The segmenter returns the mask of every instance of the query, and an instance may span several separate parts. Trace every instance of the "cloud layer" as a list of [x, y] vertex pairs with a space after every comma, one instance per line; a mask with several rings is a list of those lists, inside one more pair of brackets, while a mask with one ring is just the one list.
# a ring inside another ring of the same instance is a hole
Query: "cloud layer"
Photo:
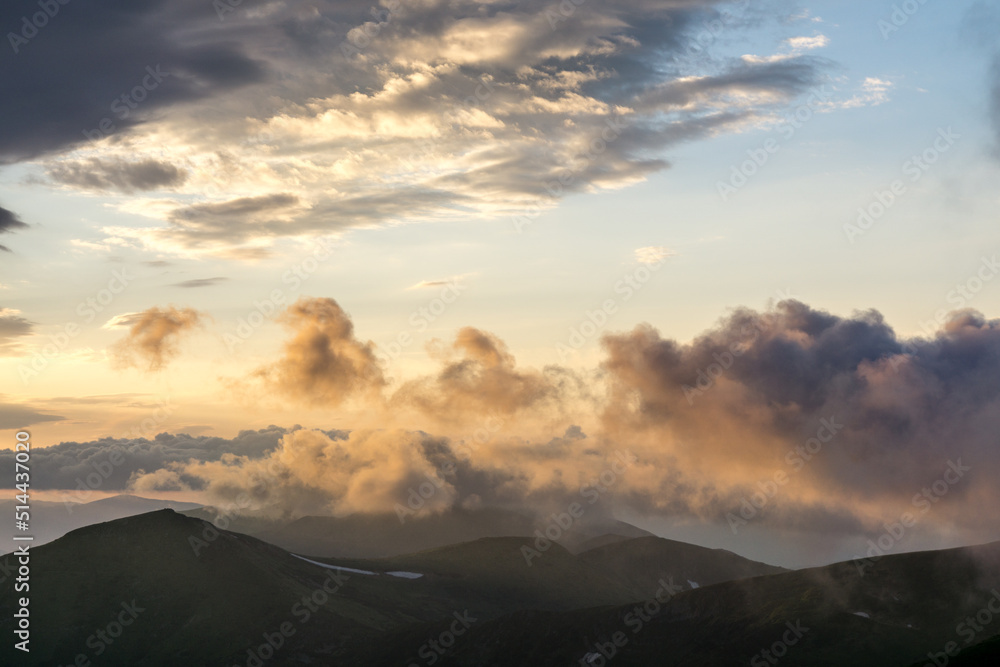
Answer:
[[[156, 192], [156, 198], [130, 202], [128, 210], [161, 220], [159, 227], [104, 229], [111, 239], [165, 251], [255, 257], [281, 237], [335, 233], [349, 227], [460, 216], [517, 217], [553, 206], [567, 193], [626, 186], [668, 166], [664, 151], [679, 143], [768, 121], [823, 79], [824, 62], [805, 52], [825, 41], [776, 42], [782, 57], [753, 59], [711, 56], [712, 46], [766, 23], [786, 26], [768, 11], [710, 0], [632, 0], [614, 3], [553, 3], [537, 0], [515, 4], [433, 0], [411, 3], [318, 0], [238, 7], [218, 17], [210, 2], [146, 0], [122, 10], [107, 0], [84, 11], [68, 6], [5, 67], [15, 86], [35, 91], [34, 98], [0, 107], [13, 126], [0, 148], [7, 160], [37, 159], [52, 184], [93, 191]], [[52, 84], [43, 88], [26, 86], [44, 73]], [[103, 44], [99, 55], [88, 48], [94, 39]], [[148, 66], [169, 75], [149, 78]], [[105, 117], [115, 128], [97, 131]], [[54, 58], [79, 67], [54, 67]]]
[[[763, 527], [838, 535], [869, 534], [914, 507], [915, 499], [960, 466], [966, 472], [935, 503], [926, 525], [971, 536], [994, 525], [991, 511], [1000, 500], [994, 481], [1000, 473], [1000, 386], [1000, 323], [973, 311], [956, 311], [932, 338], [902, 339], [875, 310], [840, 317], [789, 299], [764, 312], [738, 308], [688, 345], [666, 339], [650, 326], [605, 336], [601, 372], [587, 377], [555, 366], [541, 371], [519, 367], [498, 337], [474, 328], [461, 329], [452, 343], [430, 348], [441, 369], [391, 388], [376, 365], [374, 345], [357, 340], [349, 316], [330, 298], [296, 302], [283, 317], [291, 332], [283, 358], [260, 373], [271, 394], [333, 408], [356, 400], [383, 428], [349, 433], [272, 429], [251, 447], [246, 442], [164, 435], [141, 443], [142, 456], [124, 466], [113, 484], [139, 491], [200, 490], [221, 502], [254, 486], [261, 507], [285, 513], [392, 511], [415, 485], [429, 481], [437, 490], [430, 508], [491, 505], [532, 509], [557, 507], [607, 477], [623, 451], [636, 456], [626, 472], [616, 472], [608, 506], [659, 516], [724, 524], [768, 484], [777, 491], [756, 520]], [[39, 486], [65, 484], [65, 475], [56, 464], [40, 467]], [[37, 460], [56, 462], [72, 447], [40, 448]], [[74, 446], [96, 456], [115, 443], [111, 440]]]

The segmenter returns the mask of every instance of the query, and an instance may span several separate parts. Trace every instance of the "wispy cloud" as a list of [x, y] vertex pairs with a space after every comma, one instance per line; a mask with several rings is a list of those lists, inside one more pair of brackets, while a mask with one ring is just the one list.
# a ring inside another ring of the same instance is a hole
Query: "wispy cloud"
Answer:
[[430, 280], [424, 280], [417, 283], [406, 288], [408, 291], [415, 290], [444, 287], [457, 283], [460, 283], [477, 274], [473, 273], [466, 273], [444, 279]]
[[5, 401], [6, 397], [0, 394], [0, 429], [8, 429], [25, 428], [34, 424], [64, 420], [65, 418], [61, 416], [41, 412], [29, 405], [18, 403], [10, 403]]
[[22, 316], [20, 310], [0, 307], [0, 356], [15, 356], [23, 352], [23, 346], [19, 340], [33, 333], [34, 324]]
[[828, 46], [830, 42], [829, 37], [822, 34], [810, 37], [801, 36], [787, 39], [786, 44], [795, 52], [799, 52], [821, 48]]
[[186, 280], [179, 283], [175, 283], [171, 286], [185, 288], [198, 288], [214, 286], [220, 284], [229, 280], [229, 278], [220, 276], [218, 277]]
[[664, 246], [651, 246], [640, 248], [635, 250], [635, 257], [638, 262], [644, 264], [658, 264], [668, 258], [676, 255], [676, 252]]
[[[16, 214], [0, 206], [0, 234], [9, 233], [19, 229], [27, 228], [27, 224], [22, 221]], [[11, 252], [9, 248], [4, 245], [0, 245], [0, 251]]]
[[157, 371], [163, 369], [167, 363], [179, 354], [179, 342], [181, 338], [201, 326], [207, 316], [191, 308], [179, 308], [169, 306], [164, 308], [154, 307], [141, 312], [117, 316], [104, 325], [104, 328], [129, 326], [129, 333], [111, 348], [114, 364], [121, 368], [133, 367], [151, 371]]

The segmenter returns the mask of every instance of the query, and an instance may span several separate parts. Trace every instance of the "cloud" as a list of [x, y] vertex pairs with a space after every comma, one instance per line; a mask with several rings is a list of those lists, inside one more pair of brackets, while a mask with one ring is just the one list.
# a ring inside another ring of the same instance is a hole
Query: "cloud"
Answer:
[[292, 194], [282, 193], [252, 197], [245, 197], [222, 202], [191, 205], [176, 210], [171, 213], [171, 220], [177, 228], [185, 229], [188, 234], [208, 240], [215, 240], [233, 237], [244, 237], [258, 234], [273, 235], [266, 230], [282, 226], [288, 222], [291, 214], [300, 204], [299, 198]]
[[[185, 433], [175, 434], [162, 433], [150, 438], [107, 438], [86, 442], [66, 442], [46, 447], [32, 446], [33, 487], [40, 489], [77, 489], [80, 482], [95, 470], [95, 465], [106, 471], [110, 457], [121, 461], [120, 465], [110, 466], [110, 474], [101, 486], [104, 491], [122, 491], [127, 489], [130, 478], [167, 469], [177, 463], [216, 461], [228, 456], [244, 456], [256, 459], [264, 456], [277, 447], [282, 437], [292, 431], [272, 425], [264, 429], [242, 431], [235, 437], [230, 439], [213, 436], [193, 436]], [[0, 449], [0, 464], [13, 466], [14, 452]], [[184, 484], [197, 485], [197, 479], [181, 477]], [[345, 433], [328, 431], [329, 437], [346, 437]], [[3, 484], [13, 484], [12, 478]]]
[[107, 330], [118, 328], [125, 328], [130, 327], [137, 323], [141, 318], [142, 314], [137, 312], [133, 313], [125, 313], [114, 316], [104, 323], [101, 328]]
[[817, 35], [812, 37], [796, 37], [787, 39], [786, 43], [793, 51], [797, 52], [816, 49], [825, 47], [829, 45], [830, 39], [824, 35]]
[[[210, 4], [138, 0], [125, 7], [114, 0], [95, 0], [84, 5], [60, 4], [58, 13], [29, 40], [9, 44], [15, 51], [0, 63], [0, 76], [9, 90], [18, 90], [18, 95], [5, 95], [0, 101], [0, 117], [4, 118], [6, 130], [0, 138], [0, 163], [18, 161], [71, 148], [89, 141], [83, 132], [100, 137], [100, 123], [106, 118], [112, 136], [155, 122], [169, 105], [204, 99], [264, 79], [263, 64], [245, 54], [237, 35], [219, 20]], [[17, 3], [1, 3], [0, 26], [20, 26], [26, 7]]]
[[317, 406], [338, 406], [352, 398], [374, 398], [386, 383], [375, 355], [373, 343], [360, 341], [355, 337], [353, 323], [348, 315], [335, 300], [327, 298], [300, 298], [277, 318], [292, 331], [292, 336], [284, 345], [284, 352], [281, 360], [257, 370], [253, 376], [284, 398]]
[[[603, 365], [614, 388], [604, 414], [606, 430], [644, 444], [645, 453], [679, 470], [681, 484], [671, 494], [649, 490], [635, 499], [660, 508], [681, 508], [717, 522], [753, 492], [759, 481], [772, 478], [777, 470], [794, 475], [801, 465], [801, 481], [784, 489], [782, 507], [762, 520], [813, 530], [875, 527], [898, 507], [907, 508], [914, 493], [939, 478], [952, 459], [974, 464], [977, 473], [946, 507], [936, 509], [938, 521], [964, 527], [985, 525], [986, 516], [971, 499], [996, 496], [988, 482], [1000, 472], [1000, 462], [994, 436], [1000, 403], [1000, 387], [989, 378], [1000, 371], [1000, 324], [971, 311], [956, 312], [933, 339], [900, 340], [877, 312], [869, 311], [844, 319], [794, 301], [786, 301], [764, 314], [741, 308], [687, 346], [662, 338], [648, 325], [603, 339], [608, 358]], [[844, 425], [821, 453], [807, 461], [794, 453], [831, 422]]]
[[53, 181], [83, 189], [103, 191], [115, 190], [125, 193], [169, 188], [181, 185], [187, 178], [186, 172], [168, 163], [152, 159], [129, 162], [118, 160], [103, 160], [99, 158], [91, 158], [84, 160], [68, 161], [58, 161], [48, 167], [47, 174]]
[[18, 340], [33, 333], [34, 324], [22, 316], [19, 310], [0, 307], [0, 356], [15, 356], [21, 354], [23, 350]]
[[667, 247], [661, 246], [650, 246], [641, 248], [635, 250], [635, 257], [638, 262], [644, 264], [659, 264], [668, 258], [676, 255], [677, 253]]
[[[99, 5], [84, 16], [69, 7], [20, 53], [17, 76], [37, 78], [56, 53], [45, 45], [73, 29], [57, 55], [93, 65], [81, 71], [102, 73], [51, 82], [65, 103], [58, 105], [41, 92], [24, 107], [44, 109], [34, 128], [16, 131], [29, 121], [21, 111], [8, 140], [11, 159], [57, 150], [60, 158], [39, 158], [51, 177], [65, 186], [119, 191], [168, 188], [167, 197], [139, 210], [160, 225], [110, 226], [103, 231], [113, 241], [178, 254], [260, 258], [279, 238], [335, 234], [341, 230], [393, 223], [464, 218], [509, 218], [556, 205], [566, 194], [628, 186], [670, 166], [664, 152], [683, 142], [741, 129], [780, 113], [823, 79], [824, 62], [796, 52], [780, 62], [753, 63], [706, 52], [698, 40], [710, 21], [720, 19], [724, 4], [713, 0], [634, 0], [576, 5], [568, 17], [546, 0], [517, 3], [407, 3], [376, 18], [361, 0], [272, 3], [264, 13], [240, 8], [220, 21], [210, 6], [149, 0], [118, 13]], [[172, 73], [107, 139], [81, 144], [82, 130], [96, 126], [113, 100], [141, 80], [147, 62]], [[751, 8], [738, 16], [726, 11], [726, 40], [774, 18]], [[83, 51], [78, 33], [108, 45], [100, 57]], [[198, 47], [178, 35], [199, 34]]]
[[439, 467], [447, 460], [447, 443], [423, 434], [392, 430], [353, 432], [343, 438], [312, 430], [296, 430], [284, 435], [276, 448], [259, 458], [243, 455], [227, 455], [213, 461], [179, 464], [158, 473], [138, 473], [130, 480], [130, 489], [136, 493], [185, 488], [184, 480], [189, 480], [219, 503], [228, 501], [238, 492], [245, 489], [262, 511], [284, 515], [368, 513], [390, 511], [412, 489], [432, 480], [437, 490], [428, 502], [426, 510], [449, 508], [457, 496], [451, 481], [444, 479]]
[[4, 208], [0, 207], [0, 233], [5, 233], [13, 231], [17, 229], [26, 228], [27, 226], [16, 214]]
[[407, 288], [408, 291], [421, 289], [445, 287], [459, 283], [476, 274], [471, 273], [461, 274], [462, 275], [453, 276], [447, 279], [433, 280], [427, 280], [421, 281]]
[[[4, 402], [0, 400], [0, 430], [9, 429], [25, 428], [35, 424], [54, 421], [62, 421], [65, 417], [40, 412], [29, 406], [21, 404]], [[5, 398], [0, 394], [0, 399]]]
[[867, 106], [876, 106], [884, 103], [889, 100], [889, 92], [894, 86], [893, 82], [872, 77], [868, 77], [862, 82], [861, 91], [848, 100], [842, 101], [839, 105], [840, 108], [853, 108]]
[[213, 286], [229, 280], [227, 277], [211, 277], [213, 278], [193, 279], [174, 284], [171, 286], [186, 288], [197, 288]]
[[[971, 469], [921, 521], [927, 534], [976, 536], [996, 524], [989, 510], [1000, 501], [994, 481], [1000, 473], [1000, 384], [1000, 322], [971, 311], [956, 311], [930, 338], [901, 338], [876, 310], [838, 316], [789, 299], [761, 312], [739, 307], [687, 344], [668, 339], [648, 325], [604, 336], [600, 372], [583, 375], [555, 367], [522, 368], [499, 337], [471, 326], [461, 329], [450, 343], [436, 342], [427, 349], [439, 368], [390, 388], [376, 360], [377, 349], [357, 338], [351, 320], [333, 299], [301, 299], [280, 317], [291, 333], [280, 359], [253, 375], [263, 388], [290, 401], [328, 408], [355, 402], [381, 429], [346, 433], [279, 429], [243, 450], [234, 442], [162, 435], [139, 449], [146, 458], [122, 470], [116, 482], [138, 491], [170, 489], [208, 491], [213, 498], [227, 500], [251, 488], [260, 505], [287, 514], [391, 511], [415, 483], [436, 479], [432, 509], [479, 505], [535, 509], [563, 505], [606, 471], [618, 452], [630, 451], [637, 459], [616, 483], [606, 506], [649, 516], [704, 521], [724, 527], [745, 501], [781, 472], [788, 481], [755, 520], [762, 528], [841, 536], [870, 534], [914, 507], [913, 499], [958, 463]], [[107, 453], [110, 443], [76, 445], [77, 450]], [[54, 462], [43, 469], [64, 480]]]
[[128, 334], [111, 348], [114, 364], [121, 368], [136, 367], [152, 372], [162, 370], [166, 364], [179, 354], [179, 342], [182, 337], [203, 325], [206, 315], [191, 308], [179, 308], [169, 306], [165, 308], [153, 307], [139, 313], [118, 316], [107, 323], [104, 328], [110, 328], [118, 326], [130, 326]]
[[[434, 374], [403, 383], [390, 399], [394, 410], [411, 409], [442, 424], [451, 425], [482, 422], [489, 414], [498, 414], [509, 418], [517, 415], [521, 418], [563, 419], [567, 405], [586, 396], [582, 380], [566, 369], [551, 366], [541, 371], [517, 368], [515, 360], [504, 343], [493, 334], [471, 327], [460, 329], [451, 346], [445, 347], [438, 342], [433, 350], [442, 367]], [[528, 426], [522, 420], [522, 426], [527, 430]]]
[[[0, 234], [12, 232], [19, 229], [26, 228], [28, 225], [22, 221], [16, 214], [0, 206]], [[0, 250], [8, 252], [12, 252], [9, 248], [0, 244]]]

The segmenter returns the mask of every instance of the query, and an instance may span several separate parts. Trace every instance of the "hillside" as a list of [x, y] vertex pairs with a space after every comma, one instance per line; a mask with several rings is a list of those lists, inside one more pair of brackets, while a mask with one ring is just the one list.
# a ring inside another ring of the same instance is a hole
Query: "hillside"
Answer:
[[[327, 516], [307, 516], [292, 520], [277, 520], [250, 513], [226, 517], [228, 529], [249, 534], [296, 553], [335, 558], [382, 558], [417, 552], [492, 537], [528, 537], [547, 524], [543, 519], [512, 511], [493, 508], [470, 510], [456, 508], [436, 514], [405, 516], [403, 520], [396, 514], [358, 514], [341, 517]], [[651, 535], [638, 527], [608, 518], [586, 516], [560, 537], [560, 544], [573, 552], [588, 540], [615, 531], [630, 538]], [[185, 512], [190, 516], [212, 521], [218, 512], [209, 507]]]
[[540, 667], [576, 664], [618, 635], [626, 644], [614, 648], [614, 665], [638, 667], [664, 663], [678, 666], [717, 665], [746, 665], [759, 656], [758, 664], [767, 664], [764, 653], [788, 636], [795, 643], [777, 647], [788, 663], [808, 667], [860, 666], [905, 667], [959, 639], [955, 626], [984, 607], [1000, 582], [1000, 542], [979, 547], [887, 556], [861, 572], [852, 561], [825, 567], [727, 582], [679, 593], [656, 613], [644, 618], [635, 604], [612, 610], [594, 609], [565, 613], [521, 611], [479, 625], [460, 641], [444, 665], [458, 666], [491, 665], [502, 667], [529, 664]]
[[[7, 642], [0, 649], [0, 664], [50, 665], [72, 663], [79, 654], [106, 665], [246, 664], [248, 649], [260, 645], [264, 636], [288, 622], [294, 633], [267, 665], [303, 664], [306, 659], [336, 660], [336, 665], [370, 665], [387, 646], [401, 654], [418, 650], [427, 636], [450, 626], [456, 613], [466, 613], [480, 622], [524, 608], [568, 610], [583, 606], [622, 604], [630, 599], [629, 593], [556, 545], [534, 568], [527, 568], [517, 549], [523, 540], [488, 540], [380, 562], [377, 569], [357, 568], [365, 572], [341, 571], [297, 557], [276, 546], [242, 534], [215, 530], [202, 520], [164, 510], [82, 528], [30, 551], [32, 651], [27, 660]], [[13, 576], [0, 583], [0, 631], [12, 635], [15, 598]], [[345, 578], [346, 582], [303, 621], [302, 601]], [[129, 626], [108, 644], [93, 633], [114, 623], [124, 612]], [[415, 579], [379, 574], [392, 568], [423, 574]], [[0, 568], [13, 569], [17, 561], [11, 554], [0, 559]]]
[[521, 550], [530, 541], [525, 538], [484, 538], [476, 541], [385, 559], [342, 561], [330, 561], [358, 568], [382, 572], [399, 571], [423, 573], [422, 583], [432, 584], [438, 588], [437, 594], [469, 606], [484, 615], [491, 616], [519, 609], [570, 610], [588, 607], [621, 605], [638, 598], [632, 591], [599, 569], [584, 562], [559, 545], [554, 545], [539, 557], [533, 558], [529, 567]]
[[[205, 522], [164, 510], [79, 529], [47, 545], [31, 549], [31, 622], [34, 629], [30, 657], [14, 652], [11, 641], [0, 646], [0, 663], [35, 665], [71, 664], [79, 653], [99, 660], [102, 665], [230, 664], [247, 659], [246, 650], [261, 643], [263, 635], [290, 623], [296, 634], [269, 664], [296, 664], [302, 656], [345, 653], [350, 642], [364, 644], [383, 631], [434, 618], [418, 604], [409, 604], [401, 591], [409, 582], [382, 577], [350, 576], [324, 606], [306, 615], [301, 600], [339, 584], [329, 576], [337, 573], [306, 562], [255, 538], [222, 531], [214, 541], [191, 543], [204, 535]], [[9, 637], [13, 629], [14, 579], [8, 578], [0, 584], [0, 628]], [[114, 623], [123, 612], [129, 625], [108, 645], [93, 633]], [[15, 560], [9, 555], [0, 560], [0, 567], [10, 567]]]
[[659, 586], [661, 580], [671, 581], [686, 589], [695, 586], [704, 586], [732, 580], [785, 572], [786, 569], [749, 560], [731, 552], [719, 549], [711, 549], [657, 537], [642, 537], [629, 540], [621, 540], [591, 549], [579, 554], [579, 559], [621, 582], [637, 593], [638, 598], [651, 597]]
[[953, 659], [948, 663], [953, 667], [995, 667], [1000, 664], [1000, 634], [986, 641], [963, 650]]
[[[413, 663], [460, 667], [562, 667], [575, 664], [599, 664], [602, 651], [625, 667], [766, 664], [780, 652], [787, 664], [808, 667], [859, 666], [906, 667], [940, 653], [951, 641], [966, 651], [951, 664], [980, 667], [996, 657], [998, 643], [991, 625], [967, 641], [958, 629], [965, 618], [980, 615], [1000, 589], [1000, 543], [960, 549], [889, 556], [860, 568], [854, 562], [707, 584], [712, 578], [775, 569], [726, 552], [648, 537], [609, 543], [576, 556], [557, 544], [526, 563], [523, 538], [489, 538], [381, 559], [306, 559], [250, 536], [214, 529], [204, 521], [164, 510], [83, 528], [30, 551], [32, 651], [29, 657], [13, 651], [12, 642], [0, 647], [0, 664], [37, 665], [72, 664], [80, 655], [96, 664], [153, 667], [181, 664], [247, 665], [268, 652], [267, 666], [336, 664], [340, 667], [396, 667]], [[13, 634], [14, 576], [0, 581], [0, 631]], [[653, 586], [664, 573], [675, 579], [700, 576], [702, 586]], [[0, 558], [0, 569], [12, 572], [16, 561], [11, 555]], [[448, 638], [448, 648], [426, 652], [442, 636]]]
[[[85, 503], [71, 502], [55, 502], [32, 500], [31, 509], [34, 544], [39, 545], [50, 542], [77, 528], [162, 509], [171, 509], [177, 511], [189, 511], [200, 507], [198, 504], [166, 500], [148, 499], [132, 495], [119, 495]], [[15, 532], [13, 524], [8, 522], [0, 532], [0, 543], [4, 544], [3, 551], [12, 551], [12, 537]], [[16, 502], [12, 500], [0, 500], [0, 515], [12, 516]], [[67, 499], [72, 500], [74, 496], [68, 494]]]

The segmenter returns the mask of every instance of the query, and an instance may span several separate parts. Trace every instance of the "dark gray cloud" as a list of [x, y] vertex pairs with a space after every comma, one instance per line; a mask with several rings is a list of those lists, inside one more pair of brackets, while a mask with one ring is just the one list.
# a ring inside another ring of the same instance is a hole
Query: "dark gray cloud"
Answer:
[[34, 324], [20, 315], [20, 311], [0, 307], [0, 356], [14, 355], [20, 353], [21, 349], [18, 339], [29, 335], [33, 332]]
[[27, 224], [20, 220], [20, 218], [14, 213], [0, 206], [0, 233], [10, 232], [17, 229], [26, 228]]
[[126, 193], [167, 188], [183, 184], [187, 177], [187, 172], [165, 162], [149, 159], [133, 162], [103, 160], [98, 158], [91, 158], [86, 160], [57, 162], [48, 168], [47, 175], [55, 182], [80, 188], [105, 191], [114, 190]]
[[171, 220], [176, 230], [182, 230], [186, 237], [203, 241], [238, 240], [277, 235], [278, 229], [287, 227], [289, 217], [299, 205], [299, 198], [292, 194], [278, 193], [253, 197], [244, 197], [222, 202], [190, 205], [176, 210], [171, 214]]
[[40, 10], [36, 1], [20, 0], [0, 4], [0, 24], [4, 31], [7, 52], [0, 61], [0, 77], [7, 91], [18, 91], [0, 98], [0, 117], [4, 118], [5, 130], [0, 137], [0, 163], [18, 161], [86, 142], [84, 131], [99, 134], [101, 121], [106, 118], [112, 134], [156, 117], [162, 107], [181, 101], [202, 99], [263, 78], [262, 65], [244, 53], [244, 47], [216, 16], [212, 4], [193, 0], [95, 0], [85, 3], [58, 4], [58, 13], [39, 28], [30, 25], [31, 17]]
[[[25, 428], [35, 424], [54, 421], [61, 421], [65, 417], [40, 412], [30, 406], [25, 405], [8, 403], [3, 401], [4, 396], [0, 395], [0, 429], [10, 429]], [[13, 468], [13, 454], [11, 454], [11, 465]]]
[[[842, 425], [831, 444], [801, 470], [811, 494], [770, 518], [788, 525], [796, 524], [799, 509], [810, 508], [812, 518], [829, 509], [832, 525], [842, 525], [845, 507], [861, 522], [866, 507], [908, 506], [910, 497], [941, 477], [949, 462], [960, 459], [977, 471], [964, 487], [952, 490], [952, 497], [968, 499], [980, 494], [996, 497], [992, 481], [1000, 472], [1000, 451], [995, 434], [1000, 422], [1000, 320], [988, 320], [974, 311], [956, 311], [932, 339], [901, 339], [875, 310], [841, 318], [794, 301], [785, 301], [767, 313], [739, 309], [688, 345], [665, 339], [648, 326], [604, 338], [608, 358], [604, 366], [613, 381], [615, 398], [606, 409], [605, 424], [616, 432], [658, 434], [663, 448], [682, 470], [691, 471], [687, 491], [664, 496], [690, 510], [718, 518], [756, 490], [755, 484], [777, 470], [792, 472], [785, 455], [815, 436], [826, 420]], [[947, 509], [936, 510], [962, 525], [983, 524], [986, 516], [958, 499]], [[719, 484], [720, 471], [747, 470], [747, 484]], [[817, 531], [830, 526], [812, 523]]]
[[[28, 225], [21, 220], [15, 213], [0, 206], [0, 234], [12, 232], [19, 229], [26, 228]], [[8, 252], [11, 252], [9, 248], [0, 244], [0, 250]]]
[[[143, 59], [153, 45], [129, 54], [130, 63], [162, 62], [177, 90], [161, 98], [158, 87], [135, 112], [144, 122], [93, 148], [101, 153], [47, 165], [51, 178], [72, 187], [122, 191], [169, 187], [184, 195], [148, 209], [165, 227], [108, 230], [116, 239], [163, 250], [260, 257], [277, 237], [332, 233], [350, 227], [470, 216], [513, 217], [556, 204], [565, 194], [635, 182], [671, 165], [664, 152], [678, 144], [738, 128], [779, 112], [824, 78], [825, 62], [792, 53], [779, 62], [718, 56], [710, 52], [751, 28], [771, 23], [790, 31], [777, 13], [713, 0], [633, 0], [611, 3], [555, 3], [543, 0], [514, 3], [403, 2], [390, 11], [360, 0], [243, 4], [219, 18], [210, 3], [145, 1], [131, 8], [87, 40], [110, 34], [112, 54], [120, 41], [143, 40], [161, 46], [162, 58]], [[78, 90], [100, 90], [124, 65], [107, 68], [99, 61], [90, 66], [103, 80], [87, 88], [87, 72], [74, 72], [82, 83], [58, 89], [71, 109]], [[182, 65], [201, 49], [229, 54], [215, 60], [222, 72], [197, 59], [199, 75], [186, 75]], [[49, 34], [39, 34], [21, 55], [46, 45]], [[84, 27], [102, 12], [99, 5], [81, 20]], [[125, 38], [116, 30], [142, 24]], [[202, 86], [187, 85], [199, 76], [210, 80]], [[58, 16], [71, 26], [76, 14]]]
[[211, 277], [213, 278], [193, 279], [174, 284], [171, 286], [186, 288], [197, 288], [214, 286], [230, 279], [223, 277]]
[[[176, 434], [160, 433], [154, 437], [126, 438], [107, 438], [86, 442], [66, 442], [46, 447], [32, 446], [32, 487], [40, 489], [77, 489], [78, 479], [84, 479], [99, 466], [106, 470], [109, 458], [115, 454], [123, 455], [124, 462], [114, 467], [100, 487], [102, 491], [119, 491], [127, 489], [129, 479], [141, 471], [154, 471], [168, 468], [171, 464], [192, 461], [217, 461], [228, 454], [259, 458], [276, 448], [282, 437], [298, 428], [288, 429], [274, 426], [259, 430], [244, 430], [232, 439], [209, 436], [194, 436], [183, 433]], [[0, 449], [0, 465], [8, 465], [13, 468], [14, 452]], [[334, 438], [346, 438], [346, 432], [328, 431], [327, 435]], [[25, 424], [19, 423], [5, 428], [14, 428]], [[0, 406], [0, 418], [5, 419], [3, 410]], [[12, 484], [12, 479], [3, 483], [7, 485]]]

